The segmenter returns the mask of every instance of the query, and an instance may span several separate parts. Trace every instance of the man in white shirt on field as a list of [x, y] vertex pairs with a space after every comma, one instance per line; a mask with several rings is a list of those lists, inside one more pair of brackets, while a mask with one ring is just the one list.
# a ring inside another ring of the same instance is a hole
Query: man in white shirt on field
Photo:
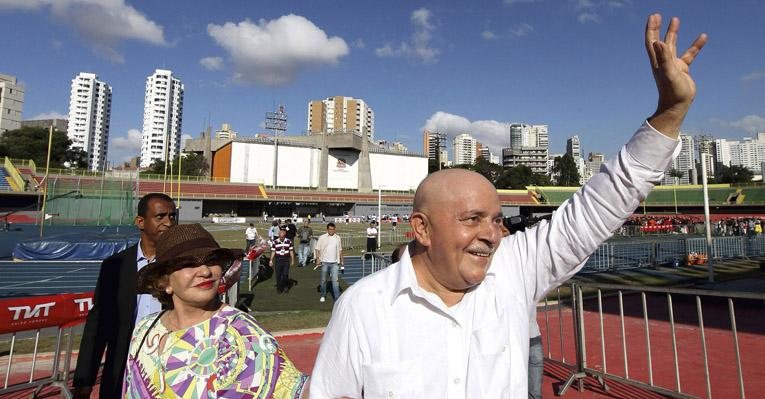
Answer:
[[449, 169], [431, 174], [417, 187], [410, 222], [415, 238], [399, 262], [352, 285], [336, 304], [317, 357], [310, 386], [311, 398], [361, 397], [372, 398], [527, 398], [529, 347], [529, 317], [534, 306], [546, 293], [579, 270], [589, 255], [618, 228], [662, 178], [678, 145], [679, 128], [695, 96], [695, 85], [687, 69], [707, 40], [703, 34], [678, 59], [675, 52], [679, 20], [672, 18], [663, 42], [659, 38], [660, 14], [650, 15], [646, 27], [645, 42], [659, 95], [657, 111], [643, 124], [615, 158], [555, 212], [550, 221], [543, 221], [522, 233], [501, 238], [502, 213], [495, 186], [479, 174], [462, 169]]
[[327, 224], [327, 232], [319, 237], [315, 249], [315, 257], [317, 264], [315, 268], [321, 267], [320, 291], [321, 293], [320, 302], [325, 302], [326, 298], [326, 277], [329, 272], [332, 289], [333, 300], [337, 300], [340, 296], [339, 287], [338, 272], [344, 270], [344, 264], [341, 239], [336, 233], [336, 225], [331, 222]]

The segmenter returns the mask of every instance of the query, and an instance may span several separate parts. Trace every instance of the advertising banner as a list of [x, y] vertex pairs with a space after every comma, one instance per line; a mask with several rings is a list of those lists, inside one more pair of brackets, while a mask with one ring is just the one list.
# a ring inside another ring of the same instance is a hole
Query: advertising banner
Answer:
[[358, 189], [358, 163], [359, 155], [357, 151], [330, 149], [328, 155], [328, 179], [327, 186], [330, 188], [341, 188]]
[[88, 293], [66, 294], [12, 298], [0, 300], [0, 334], [52, 327], [82, 322], [93, 305], [93, 291]]

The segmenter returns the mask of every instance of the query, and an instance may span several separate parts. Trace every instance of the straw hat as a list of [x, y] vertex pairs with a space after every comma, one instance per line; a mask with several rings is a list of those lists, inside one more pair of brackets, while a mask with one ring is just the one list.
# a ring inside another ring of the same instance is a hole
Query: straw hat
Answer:
[[199, 224], [186, 224], [173, 226], [160, 236], [156, 244], [156, 260], [140, 269], [137, 276], [137, 293], [149, 293], [150, 283], [181, 268], [197, 266], [203, 264], [220, 265], [224, 274], [234, 261], [244, 256], [242, 249], [221, 248], [210, 233]]

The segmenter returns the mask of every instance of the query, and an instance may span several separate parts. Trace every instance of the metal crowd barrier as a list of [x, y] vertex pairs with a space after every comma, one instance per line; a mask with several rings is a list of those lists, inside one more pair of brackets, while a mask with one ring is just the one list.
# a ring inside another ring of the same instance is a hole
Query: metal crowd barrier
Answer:
[[[677, 288], [668, 288], [587, 283], [562, 286], [538, 307], [544, 321], [539, 323], [546, 338], [546, 360], [563, 365], [571, 370], [571, 375], [556, 393], [561, 396], [574, 384], [582, 391], [584, 377], [595, 377], [605, 390], [609, 390], [608, 380], [616, 381], [664, 395], [681, 398], [712, 397], [713, 391], [717, 397], [746, 397], [747, 384], [758, 382], [751, 379], [746, 382], [744, 376], [761, 371], [744, 368], [742, 358], [754, 368], [760, 355], [755, 346], [760, 339], [759, 326], [765, 294]], [[735, 379], [727, 378], [726, 373], [735, 368]], [[739, 332], [740, 326], [751, 331]], [[743, 316], [736, 318], [737, 308]]]
[[[0, 390], [0, 396], [26, 389], [35, 389], [31, 397], [37, 397], [41, 390], [47, 386], [58, 387], [61, 391], [61, 396], [68, 399], [73, 397], [67, 385], [72, 367], [72, 356], [74, 332], [74, 326], [58, 326], [55, 342], [55, 348], [53, 353], [40, 353], [39, 348], [41, 329], [15, 332], [11, 334], [10, 349], [0, 365], [0, 371], [4, 376], [3, 384]], [[32, 354], [18, 354], [17, 342], [34, 339], [33, 350]], [[34, 338], [19, 338], [17, 334], [29, 333], [34, 332]], [[44, 365], [48, 361], [52, 362], [48, 368]], [[24, 358], [21, 362], [19, 358]]]
[[[664, 264], [682, 263], [690, 254], [707, 254], [707, 244], [705, 238], [690, 238], [671, 236], [660, 239], [646, 239], [638, 241], [625, 241], [618, 239], [601, 244], [598, 248], [590, 257], [582, 270], [583, 273], [603, 272], [656, 266]], [[760, 234], [755, 236], [741, 236], [713, 237], [713, 259], [727, 259], [765, 256], [765, 235]]]
[[391, 264], [389, 254], [379, 253], [366, 253], [361, 256], [362, 262], [362, 277], [369, 275], [385, 268]]

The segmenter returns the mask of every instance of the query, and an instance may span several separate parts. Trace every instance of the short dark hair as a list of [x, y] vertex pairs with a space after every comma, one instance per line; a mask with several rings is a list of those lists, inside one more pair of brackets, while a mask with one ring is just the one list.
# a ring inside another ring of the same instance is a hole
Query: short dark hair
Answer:
[[147, 215], [149, 203], [151, 200], [156, 199], [172, 203], [175, 204], [172, 198], [166, 194], [162, 193], [150, 193], [143, 196], [139, 201], [137, 207], [137, 215], [143, 217]]
[[249, 223], [250, 228], [251, 227], [254, 227], [254, 224], [253, 223]]
[[333, 222], [329, 222], [327, 225], [327, 229], [331, 227], [334, 228], [336, 228], [336, 226]]

